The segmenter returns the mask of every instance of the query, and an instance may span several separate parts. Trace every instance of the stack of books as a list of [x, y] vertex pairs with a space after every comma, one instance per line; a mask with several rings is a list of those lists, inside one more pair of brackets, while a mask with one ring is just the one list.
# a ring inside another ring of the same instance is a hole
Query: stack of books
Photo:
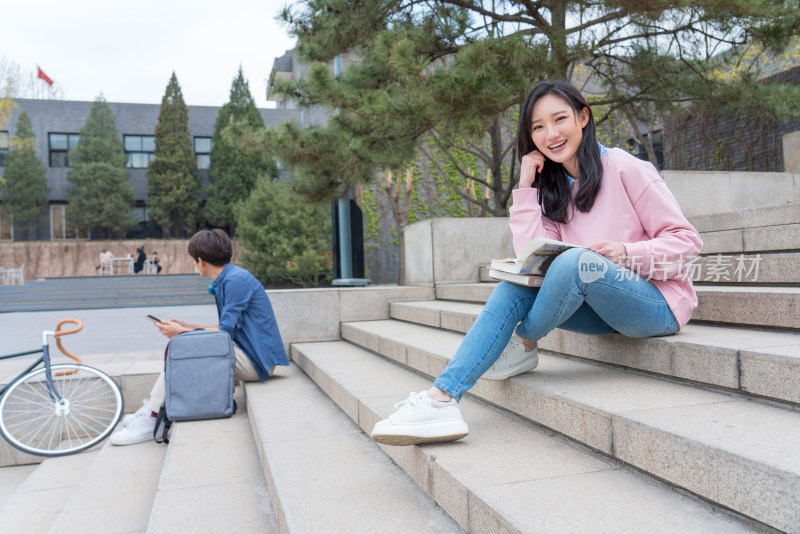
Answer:
[[517, 284], [532, 287], [537, 287], [541, 286], [548, 268], [554, 259], [561, 253], [577, 246], [575, 245], [542, 237], [538, 237], [525, 244], [521, 249], [517, 258], [499, 259], [491, 260], [489, 276], [495, 279], [508, 281]]

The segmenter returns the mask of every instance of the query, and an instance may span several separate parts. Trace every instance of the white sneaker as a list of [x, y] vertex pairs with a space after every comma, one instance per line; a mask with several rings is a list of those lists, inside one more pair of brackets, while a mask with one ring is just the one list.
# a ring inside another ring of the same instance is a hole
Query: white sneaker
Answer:
[[506, 347], [492, 366], [480, 377], [489, 380], [503, 380], [529, 371], [535, 369], [538, 365], [539, 359], [537, 345], [528, 350], [519, 337], [513, 334]]
[[122, 421], [125, 426], [129, 425], [133, 419], [141, 414], [145, 414], [150, 416], [152, 412], [149, 407], [149, 398], [143, 399], [142, 405], [136, 412], [129, 414], [125, 415]]
[[146, 414], [138, 414], [128, 424], [124, 429], [117, 432], [111, 436], [110, 441], [113, 445], [129, 445], [143, 442], [153, 440], [153, 433], [155, 429], [156, 419], [151, 416], [149, 410]]
[[394, 405], [398, 410], [386, 419], [375, 424], [370, 437], [376, 442], [389, 445], [410, 445], [422, 443], [442, 442], [456, 440], [468, 435], [469, 431], [461, 413], [458, 403], [454, 400], [448, 402], [432, 401], [426, 392], [411, 393], [407, 399]]

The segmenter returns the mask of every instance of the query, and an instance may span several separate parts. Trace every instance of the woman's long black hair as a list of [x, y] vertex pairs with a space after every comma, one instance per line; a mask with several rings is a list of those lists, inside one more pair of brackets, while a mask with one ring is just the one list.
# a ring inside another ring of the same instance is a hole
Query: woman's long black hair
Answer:
[[[533, 88], [521, 106], [517, 136], [518, 153], [521, 158], [537, 148], [532, 139], [532, 113], [535, 102], [543, 96], [549, 94], [559, 97], [570, 105], [578, 117], [585, 107], [590, 115], [588, 121], [584, 129], [577, 156], [579, 168], [579, 189], [574, 199], [575, 207], [582, 212], [589, 212], [601, 187], [602, 173], [602, 166], [599, 147], [596, 138], [595, 122], [591, 109], [579, 91], [568, 82], [560, 80], [540, 82]], [[543, 209], [545, 216], [556, 222], [567, 223], [568, 209], [571, 199], [566, 172], [562, 164], [557, 163], [545, 157], [545, 163], [543, 169], [535, 183], [540, 190], [539, 203]]]

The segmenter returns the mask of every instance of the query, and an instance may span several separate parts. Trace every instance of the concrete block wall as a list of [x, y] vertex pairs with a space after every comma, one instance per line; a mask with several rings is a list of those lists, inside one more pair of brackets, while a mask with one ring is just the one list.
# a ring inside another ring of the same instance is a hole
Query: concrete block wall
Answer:
[[508, 228], [508, 218], [434, 218], [411, 224], [405, 228], [405, 255], [406, 283], [410, 285], [423, 286], [432, 286], [443, 283], [464, 282], [479, 282], [479, 267], [492, 258], [504, 258], [514, 256], [511, 234]]
[[692, 171], [663, 171], [662, 176], [688, 218], [698, 216], [779, 205], [800, 200], [800, 173], [787, 173]]
[[434, 288], [430, 287], [388, 286], [369, 286], [361, 288], [337, 288], [268, 290], [267, 294], [271, 302], [285, 348], [289, 352], [291, 343], [302, 342], [334, 341], [340, 339], [340, 324], [344, 322], [389, 319], [389, 302], [398, 301], [429, 300], [435, 298]]
[[784, 161], [784, 170], [787, 172], [800, 173], [800, 130], [788, 133], [782, 136], [782, 138]]

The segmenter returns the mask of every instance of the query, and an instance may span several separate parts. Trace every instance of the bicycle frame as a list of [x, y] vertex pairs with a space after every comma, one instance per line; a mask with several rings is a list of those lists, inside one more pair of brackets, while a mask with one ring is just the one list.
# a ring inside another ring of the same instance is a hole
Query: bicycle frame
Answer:
[[50, 330], [43, 333], [43, 345], [41, 349], [34, 350], [2, 356], [0, 356], [0, 360], [13, 358], [42, 352], [42, 356], [13, 379], [7, 384], [0, 389], [0, 397], [4, 394], [7, 388], [18, 378], [23, 376], [37, 367], [44, 362], [46, 370], [45, 374], [48, 386], [48, 391], [51, 398], [54, 402], [62, 400], [59, 394], [56, 390], [52, 381], [50, 366], [49, 346], [47, 342], [47, 336], [56, 334]]
[[[7, 384], [0, 389], [0, 397], [4, 394], [9, 385], [22, 376], [44, 363], [46, 370], [45, 376], [47, 381], [49, 394], [54, 402], [62, 399], [53, 384], [51, 375], [48, 336], [53, 336], [59, 349], [67, 356], [75, 360], [78, 364], [82, 363], [80, 359], [66, 350], [62, 345], [60, 337], [78, 332], [83, 328], [83, 324], [79, 320], [73, 319], [64, 319], [58, 322], [55, 331], [42, 331], [42, 348], [3, 356], [0, 356], [0, 360], [13, 358], [37, 353], [41, 351], [42, 355], [40, 358]], [[61, 326], [66, 323], [78, 325], [76, 328], [69, 330], [61, 330]]]

